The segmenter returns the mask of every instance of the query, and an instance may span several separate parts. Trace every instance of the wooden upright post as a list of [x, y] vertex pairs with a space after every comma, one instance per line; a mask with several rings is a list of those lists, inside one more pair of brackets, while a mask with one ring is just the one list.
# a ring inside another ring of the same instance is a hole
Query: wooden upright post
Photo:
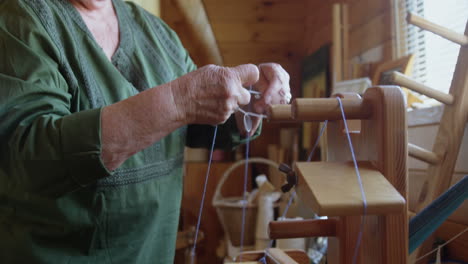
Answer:
[[[372, 104], [372, 115], [369, 119], [361, 121], [361, 132], [351, 135], [358, 160], [368, 160], [381, 172], [400, 194], [407, 201], [407, 143], [406, 110], [400, 89], [394, 88], [369, 88], [364, 95], [363, 100]], [[359, 258], [358, 263], [380, 263], [384, 264], [407, 263], [408, 237], [407, 203], [404, 212], [398, 214], [376, 215], [370, 215], [366, 216], [364, 236], [359, 252]], [[330, 242], [331, 255], [336, 257], [329, 263], [351, 263], [354, 248], [353, 245], [356, 241], [361, 220], [361, 216], [346, 216], [343, 220], [341, 227], [343, 239], [340, 237], [339, 241], [333, 238]], [[328, 131], [329, 161], [349, 161], [351, 158], [346, 139], [341, 126], [338, 122], [331, 122]], [[346, 246], [346, 251], [340, 255], [341, 251]]]
[[[453, 103], [449, 105], [445, 105], [434, 147], [432, 152], [440, 159], [438, 163], [430, 164], [428, 168], [428, 176], [422, 188], [419, 198], [417, 208], [418, 212], [424, 208], [431, 202], [449, 188], [452, 180], [452, 176], [456, 163], [468, 118], [468, 44], [460, 47], [459, 55], [449, 93], [454, 99]], [[433, 239], [428, 239], [412, 257], [422, 255], [430, 250], [432, 246]], [[465, 31], [465, 36], [468, 35], [468, 22]]]

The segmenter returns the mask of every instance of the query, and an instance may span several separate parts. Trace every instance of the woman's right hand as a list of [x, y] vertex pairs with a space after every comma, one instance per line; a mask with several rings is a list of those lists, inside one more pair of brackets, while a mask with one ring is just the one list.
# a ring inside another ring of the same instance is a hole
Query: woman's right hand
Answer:
[[173, 99], [177, 113], [178, 119], [187, 124], [206, 124], [215, 125], [225, 122], [241, 105], [247, 105], [250, 101], [250, 94], [245, 87], [255, 84], [259, 78], [259, 71], [256, 65], [250, 64], [246, 64], [233, 67], [223, 67], [212, 65], [208, 65], [181, 77], [170, 83]]

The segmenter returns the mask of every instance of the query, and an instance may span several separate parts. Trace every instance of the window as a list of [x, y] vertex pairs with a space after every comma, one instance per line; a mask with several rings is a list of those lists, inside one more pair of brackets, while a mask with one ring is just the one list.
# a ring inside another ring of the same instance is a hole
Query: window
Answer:
[[[460, 33], [464, 33], [468, 17], [468, 0], [401, 0], [398, 4], [398, 13], [399, 17], [397, 26], [399, 38], [398, 49], [401, 56], [408, 54], [414, 54], [415, 58], [413, 68], [413, 78], [435, 89], [445, 92], [449, 91], [452, 78], [459, 52], [460, 46], [450, 41], [411, 25], [407, 25], [405, 19], [407, 10], [424, 17], [432, 22], [446, 27]], [[436, 104], [435, 100], [423, 97], [423, 105], [428, 106]]]

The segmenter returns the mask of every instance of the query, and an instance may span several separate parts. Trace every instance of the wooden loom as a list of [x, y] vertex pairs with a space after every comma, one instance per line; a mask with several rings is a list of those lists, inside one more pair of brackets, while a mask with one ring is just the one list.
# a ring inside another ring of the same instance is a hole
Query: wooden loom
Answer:
[[[357, 263], [402, 264], [407, 263], [408, 253], [408, 224], [406, 199], [407, 195], [407, 144], [406, 113], [403, 95], [398, 87], [375, 87], [367, 90], [362, 98], [357, 95], [341, 95], [345, 113], [348, 120], [354, 119], [352, 138], [367, 199], [367, 211], [362, 242], [359, 250]], [[363, 213], [363, 202], [343, 129], [341, 113], [337, 98], [320, 99], [296, 99], [291, 106], [272, 106], [268, 113], [271, 121], [294, 121], [298, 122], [331, 120], [328, 126], [328, 162], [298, 162], [293, 166], [297, 176], [296, 190], [300, 199], [318, 214], [330, 218], [325, 220], [310, 220], [270, 223], [270, 239], [323, 236], [329, 237], [328, 263], [352, 263], [353, 256]], [[267, 249], [267, 263], [310, 263], [304, 251], [283, 251], [279, 249]], [[264, 252], [246, 252], [241, 257], [242, 261], [257, 261], [264, 256]]]

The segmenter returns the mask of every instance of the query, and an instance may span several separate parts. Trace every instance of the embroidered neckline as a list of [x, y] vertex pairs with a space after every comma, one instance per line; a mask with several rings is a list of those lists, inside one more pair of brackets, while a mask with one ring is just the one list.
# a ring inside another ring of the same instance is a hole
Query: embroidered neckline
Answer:
[[[133, 33], [129, 26], [126, 22], [124, 18], [123, 6], [120, 6], [121, 2], [119, 1], [112, 0], [112, 4], [113, 4], [119, 26], [119, 43], [117, 48], [111, 58], [111, 62], [115, 65], [115, 61], [117, 60], [121, 53], [128, 53], [128, 51], [132, 50], [133, 43], [131, 40], [133, 37]], [[91, 39], [92, 39], [92, 43], [101, 49], [97, 41], [87, 26], [78, 10], [67, 0], [62, 0], [58, 1], [61, 2], [73, 20], [86, 35]]]

